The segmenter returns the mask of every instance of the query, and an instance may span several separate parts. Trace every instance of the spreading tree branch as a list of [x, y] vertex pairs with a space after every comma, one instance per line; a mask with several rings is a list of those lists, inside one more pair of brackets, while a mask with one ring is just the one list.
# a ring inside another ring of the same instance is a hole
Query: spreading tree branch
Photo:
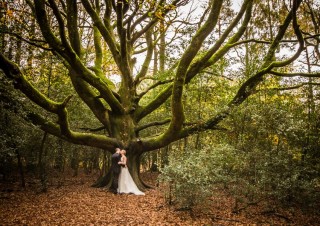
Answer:
[[81, 144], [103, 148], [108, 148], [113, 147], [117, 145], [116, 140], [105, 136], [92, 134], [81, 133], [75, 132], [71, 130], [68, 121], [68, 114], [66, 108], [67, 103], [68, 103], [72, 96], [68, 96], [63, 102], [56, 102], [50, 99], [42, 94], [29, 82], [27, 80], [16, 64], [9, 60], [0, 52], [0, 67], [8, 78], [13, 81], [14, 87], [18, 89], [28, 97], [32, 101], [47, 111], [53, 113], [57, 115], [59, 124], [55, 124], [50, 122], [38, 115], [34, 113], [28, 113], [29, 117], [35, 125], [39, 125], [41, 129], [49, 133], [57, 136], [69, 141], [77, 144]]
[[275, 76], [282, 77], [306, 77], [310, 78], [315, 77], [320, 77], [320, 73], [304, 73], [300, 72], [294, 73], [287, 73], [279, 72], [271, 70], [269, 73], [270, 74], [277, 75]]
[[29, 112], [28, 117], [32, 122], [35, 125], [39, 126], [41, 130], [45, 131], [53, 135], [61, 138], [69, 142], [71, 142], [75, 144], [85, 145], [93, 147], [102, 148], [100, 149], [108, 150], [111, 152], [113, 151], [114, 147], [119, 145], [116, 139], [107, 137], [103, 135], [94, 134], [90, 133], [84, 133], [74, 132], [70, 131], [68, 135], [61, 133], [61, 129], [59, 125], [49, 121], [45, 119], [39, 115], [34, 113], [30, 113]]
[[135, 84], [138, 84], [138, 81], [142, 78], [147, 74], [150, 63], [152, 59], [152, 57], [154, 46], [152, 39], [152, 35], [151, 31], [147, 31], [145, 35], [146, 36], [147, 48], [147, 52], [146, 57], [143, 63], [142, 67], [140, 71], [137, 75], [135, 79]]
[[[62, 58], [67, 61], [65, 64], [69, 70], [72, 80], [74, 84], [78, 84], [82, 82], [79, 76], [85, 81], [98, 90], [100, 94], [106, 101], [114, 112], [121, 113], [125, 112], [121, 104], [118, 100], [113, 94], [107, 84], [102, 81], [100, 77], [96, 76], [87, 68], [83, 65], [80, 59], [77, 55], [72, 49], [67, 42], [63, 26], [64, 26], [61, 16], [54, 1], [50, 0], [53, 9], [55, 14], [58, 18], [60, 31], [60, 35], [63, 41], [61, 43], [54, 35], [51, 31], [49, 25], [47, 18], [45, 7], [45, 2], [42, 0], [38, 1], [35, 1], [35, 9], [37, 17], [42, 33], [45, 38], [55, 51], [57, 51]], [[85, 95], [81, 95], [81, 89], [76, 89], [79, 94], [83, 99]], [[93, 92], [88, 91], [87, 93], [92, 97]], [[93, 11], [92, 6], [88, 7]], [[90, 109], [94, 108], [92, 104]]]
[[69, 37], [70, 42], [73, 49], [76, 53], [81, 59], [81, 43], [78, 28], [78, 11], [77, 0], [67, 0], [67, 25], [68, 29]]
[[173, 82], [173, 79], [169, 79], [171, 80], [159, 81], [158, 81], [139, 94], [138, 97], [140, 99], [146, 94], [150, 91], [157, 87], [161, 85], [167, 84]]
[[267, 54], [264, 59], [264, 63], [261, 68], [257, 73], [246, 81], [239, 89], [237, 93], [233, 99], [229, 103], [227, 107], [221, 111], [216, 115], [210, 118], [206, 121], [195, 126], [186, 127], [181, 130], [178, 134], [170, 139], [165, 139], [161, 135], [155, 138], [146, 138], [142, 140], [145, 148], [149, 150], [153, 150], [164, 143], [169, 143], [175, 140], [178, 140], [196, 133], [210, 129], [216, 129], [218, 124], [229, 115], [234, 108], [239, 105], [252, 94], [255, 93], [255, 87], [263, 80], [263, 76], [271, 71], [275, 67], [282, 65], [286, 65], [296, 59], [296, 55], [303, 49], [303, 44], [301, 41], [301, 33], [298, 26], [296, 22], [293, 23], [294, 30], [299, 40], [299, 48], [296, 54], [292, 57], [287, 60], [279, 62], [273, 61], [274, 54], [280, 42], [284, 36], [286, 31], [290, 24], [291, 20], [295, 20], [297, 10], [302, 0], [295, 0], [293, 4], [294, 6], [288, 14], [283, 23], [280, 27], [278, 32], [269, 49]]
[[168, 128], [164, 133], [161, 139], [164, 140], [169, 140], [176, 136], [178, 131], [180, 131], [183, 125], [184, 119], [184, 115], [182, 99], [183, 87], [185, 83], [185, 79], [188, 68], [192, 61], [199, 51], [201, 47], [203, 42], [206, 38], [211, 32], [214, 28], [218, 20], [223, 0], [214, 0], [208, 17], [206, 22], [201, 26], [192, 39], [190, 44], [182, 56], [177, 68], [177, 71], [174, 79], [174, 83], [172, 89], [171, 110], [172, 114], [172, 118], [170, 124]]
[[39, 48], [44, 50], [51, 51], [54, 49], [50, 48], [49, 48], [37, 43], [38, 42], [45, 43], [45, 41], [41, 40], [30, 40], [23, 37], [19, 34], [11, 32], [4, 31], [0, 31], [0, 33], [3, 33], [11, 35], [17, 38], [18, 39], [23, 41], [31, 45]]
[[8, 78], [12, 80], [15, 88], [19, 89], [23, 93], [31, 100], [38, 105], [48, 111], [52, 113], [57, 113], [60, 104], [48, 98], [38, 91], [26, 78], [20, 70], [18, 66], [7, 58], [1, 53], [0, 54], [0, 67]]
[[[242, 6], [236, 17], [217, 41], [206, 53], [191, 65], [188, 71], [187, 76], [187, 82], [191, 81], [192, 78], [205, 68], [209, 67], [215, 63], [220, 59], [232, 48], [233, 48], [233, 44], [237, 42], [241, 38], [245, 31], [250, 20], [252, 12], [253, 2], [252, 0], [245, 0]], [[231, 37], [223, 47], [221, 47], [231, 32], [239, 22], [242, 17], [246, 13], [243, 21], [240, 27], [236, 33]]]
[[[243, 4], [237, 16], [223, 34], [213, 47], [202, 57], [196, 60], [188, 69], [186, 77], [185, 84], [188, 84], [191, 80], [194, 77], [202, 70], [212, 65], [224, 56], [232, 47], [232, 43], [238, 41], [244, 32], [251, 18], [252, 0], [246, 0]], [[154, 110], [161, 105], [171, 96], [172, 92], [173, 85], [170, 85], [163, 90], [158, 96], [145, 107], [140, 109], [137, 113], [137, 119], [139, 120], [149, 114]], [[245, 12], [246, 12], [245, 18], [239, 30], [228, 42], [221, 50], [217, 52], [227, 37], [237, 24], [240, 20]], [[173, 67], [167, 71], [172, 72], [175, 67]]]
[[157, 121], [153, 122], [143, 125], [139, 126], [135, 128], [135, 132], [138, 133], [142, 130], [149, 128], [153, 126], [157, 126], [166, 124], [170, 122], [172, 120], [169, 118], [167, 119], [165, 119], [161, 121]]
[[285, 87], [278, 87], [266, 89], [258, 90], [256, 91], [258, 92], [272, 90], [283, 91], [288, 90], [292, 90], [300, 88], [304, 86], [309, 85], [319, 86], [320, 84], [320, 83], [315, 83], [305, 82], [307, 83], [303, 83], [295, 86]]
[[112, 29], [109, 23], [107, 24], [110, 26], [106, 26], [103, 24], [107, 22], [107, 18], [105, 16], [104, 23], [101, 21], [99, 16], [95, 10], [93, 8], [88, 0], [81, 0], [82, 3], [84, 7], [91, 17], [95, 26], [98, 28], [101, 34], [108, 45], [109, 48], [118, 66], [120, 66], [121, 61], [120, 58], [120, 54], [119, 47], [116, 43], [116, 41], [112, 31]]

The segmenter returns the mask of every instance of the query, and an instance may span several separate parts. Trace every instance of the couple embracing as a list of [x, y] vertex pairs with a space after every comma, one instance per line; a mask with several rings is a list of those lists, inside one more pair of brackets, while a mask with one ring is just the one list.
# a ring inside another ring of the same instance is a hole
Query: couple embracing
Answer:
[[113, 179], [111, 187], [111, 191], [116, 194], [129, 193], [131, 193], [137, 195], [144, 195], [144, 193], [138, 189], [129, 172], [127, 165], [127, 161], [126, 152], [125, 150], [121, 150], [118, 148], [116, 148], [116, 152], [112, 155], [111, 159], [112, 161], [111, 170], [113, 174]]

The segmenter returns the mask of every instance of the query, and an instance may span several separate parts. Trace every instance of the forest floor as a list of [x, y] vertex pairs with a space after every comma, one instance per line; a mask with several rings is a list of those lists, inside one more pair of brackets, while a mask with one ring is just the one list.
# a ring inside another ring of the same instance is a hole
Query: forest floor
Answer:
[[[238, 214], [231, 212], [235, 202], [226, 196], [213, 197], [211, 201], [212, 205], [204, 211], [194, 210], [190, 211], [181, 211], [172, 205], [168, 205], [160, 188], [147, 190], [145, 196], [125, 195], [115, 195], [102, 188], [95, 188], [89, 187], [97, 177], [89, 176], [67, 177], [62, 180], [49, 182], [48, 193], [41, 193], [37, 192], [37, 184], [28, 183], [25, 190], [19, 189], [17, 184], [0, 183], [0, 225], [162, 225], [255, 225], [320, 225], [320, 217], [308, 211], [302, 211], [297, 208], [269, 210], [264, 209], [263, 206], [254, 205], [246, 208]], [[145, 181], [152, 185], [156, 184], [157, 173], [144, 173], [142, 176]]]

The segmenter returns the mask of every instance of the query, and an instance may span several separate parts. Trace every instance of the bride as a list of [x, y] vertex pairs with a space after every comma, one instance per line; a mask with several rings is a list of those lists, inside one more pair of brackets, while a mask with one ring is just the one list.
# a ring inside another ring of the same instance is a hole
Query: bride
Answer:
[[132, 193], [136, 195], [146, 195], [141, 191], [139, 190], [132, 178], [129, 172], [127, 165], [126, 166], [127, 161], [126, 152], [125, 150], [121, 150], [120, 155], [121, 153], [121, 161], [117, 164], [120, 164], [124, 167], [121, 167], [121, 171], [119, 176], [118, 189], [118, 193]]

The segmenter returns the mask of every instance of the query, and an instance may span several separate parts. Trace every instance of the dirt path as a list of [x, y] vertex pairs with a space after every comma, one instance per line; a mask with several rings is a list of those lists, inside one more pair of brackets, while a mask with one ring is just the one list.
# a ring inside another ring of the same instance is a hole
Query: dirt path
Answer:
[[[146, 196], [124, 195], [115, 195], [103, 189], [91, 188], [92, 178], [88, 178], [85, 180], [76, 180], [65, 182], [63, 186], [50, 186], [48, 193], [37, 194], [33, 189], [27, 189], [27, 191], [1, 192], [0, 199], [0, 225], [255, 225], [269, 225], [276, 222], [286, 225], [300, 225], [296, 222], [288, 222], [280, 217], [261, 216], [244, 214], [238, 215], [231, 214], [227, 206], [220, 205], [213, 210], [210, 214], [198, 214], [185, 211], [177, 211], [172, 207], [166, 205], [162, 194], [158, 189], [146, 191]], [[311, 225], [316, 219], [307, 219], [304, 223]]]

